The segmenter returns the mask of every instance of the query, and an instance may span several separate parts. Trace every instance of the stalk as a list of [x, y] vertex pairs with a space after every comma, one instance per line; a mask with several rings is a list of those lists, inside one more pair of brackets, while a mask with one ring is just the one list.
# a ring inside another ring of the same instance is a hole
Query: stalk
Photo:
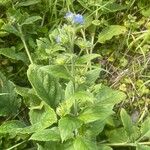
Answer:
[[25, 38], [22, 31], [21, 26], [18, 26], [20, 34], [20, 37], [25, 49], [27, 55], [31, 64], [33, 64], [33, 61], [29, 51], [28, 47], [26, 43]]

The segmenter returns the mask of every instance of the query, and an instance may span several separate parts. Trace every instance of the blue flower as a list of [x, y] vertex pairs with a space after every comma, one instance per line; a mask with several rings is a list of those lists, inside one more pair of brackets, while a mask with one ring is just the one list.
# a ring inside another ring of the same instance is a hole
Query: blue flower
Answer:
[[74, 14], [73, 21], [73, 22], [79, 24], [83, 24], [84, 23], [84, 19], [82, 15], [78, 14], [76, 14], [75, 16]]
[[65, 18], [71, 21], [73, 19], [74, 15], [72, 12], [67, 12], [65, 16]]
[[59, 36], [57, 36], [55, 40], [56, 40], [57, 43], [61, 43], [61, 37]]
[[66, 19], [71, 22], [75, 24], [83, 24], [84, 23], [84, 19], [82, 15], [78, 14], [75, 14], [71, 12], [67, 12], [65, 16]]

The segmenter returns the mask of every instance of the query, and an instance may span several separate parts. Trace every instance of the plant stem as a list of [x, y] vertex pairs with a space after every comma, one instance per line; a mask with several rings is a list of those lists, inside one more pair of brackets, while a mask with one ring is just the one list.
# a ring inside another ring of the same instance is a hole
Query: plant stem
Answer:
[[127, 147], [127, 146], [131, 147], [135, 147], [138, 145], [136, 144], [143, 145], [150, 145], [150, 142], [140, 142], [138, 143], [108, 143], [98, 144], [101, 145], [105, 145], [113, 147]]
[[27, 141], [22, 141], [24, 142], [21, 142], [5, 150], [11, 150], [17, 147], [26, 142]]
[[28, 57], [31, 64], [33, 64], [33, 60], [32, 59], [28, 48], [23, 34], [22, 31], [21, 26], [18, 25], [19, 30], [20, 34], [20, 37], [23, 44]]

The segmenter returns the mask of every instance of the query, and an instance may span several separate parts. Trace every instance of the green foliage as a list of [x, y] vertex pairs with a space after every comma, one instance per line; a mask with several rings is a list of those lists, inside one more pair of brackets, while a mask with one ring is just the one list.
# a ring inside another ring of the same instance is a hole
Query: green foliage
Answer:
[[17, 99], [17, 95], [15, 91], [15, 86], [11, 81], [7, 80], [5, 76], [0, 72], [0, 116], [14, 116], [18, 111], [19, 106], [20, 107], [21, 101], [18, 97]]
[[44, 101], [48, 104], [53, 107], [57, 105], [61, 99], [62, 95], [61, 88], [59, 84], [58, 79], [54, 78], [50, 73], [48, 73], [47, 69], [42, 68], [42, 66], [30, 65], [30, 66], [27, 73], [29, 80], [31, 83], [38, 96]]
[[125, 33], [126, 29], [124, 26], [114, 25], [110, 25], [112, 26], [109, 26], [103, 29], [101, 33], [100, 33], [98, 38], [98, 42], [103, 43], [105, 43], [105, 41], [109, 40], [114, 36], [115, 36]]
[[101, 0], [79, 0], [75, 1], [51, 0], [5, 0], [0, 2], [0, 10], [1, 14], [0, 25], [0, 149], [15, 150], [33, 149], [42, 150], [124, 150], [146, 150], [150, 149], [150, 138], [149, 91], [150, 76], [149, 67], [149, 48], [150, 30], [149, 17], [150, 11], [148, 1], [144, 0], [135, 1]]

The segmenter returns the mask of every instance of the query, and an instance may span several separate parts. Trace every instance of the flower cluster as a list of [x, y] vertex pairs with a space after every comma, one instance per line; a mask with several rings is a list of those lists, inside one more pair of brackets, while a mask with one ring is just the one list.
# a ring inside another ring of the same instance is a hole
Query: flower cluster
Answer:
[[83, 24], [84, 23], [84, 19], [82, 15], [80, 14], [75, 14], [71, 12], [67, 12], [65, 16], [65, 18], [69, 21], [70, 21], [75, 24]]

